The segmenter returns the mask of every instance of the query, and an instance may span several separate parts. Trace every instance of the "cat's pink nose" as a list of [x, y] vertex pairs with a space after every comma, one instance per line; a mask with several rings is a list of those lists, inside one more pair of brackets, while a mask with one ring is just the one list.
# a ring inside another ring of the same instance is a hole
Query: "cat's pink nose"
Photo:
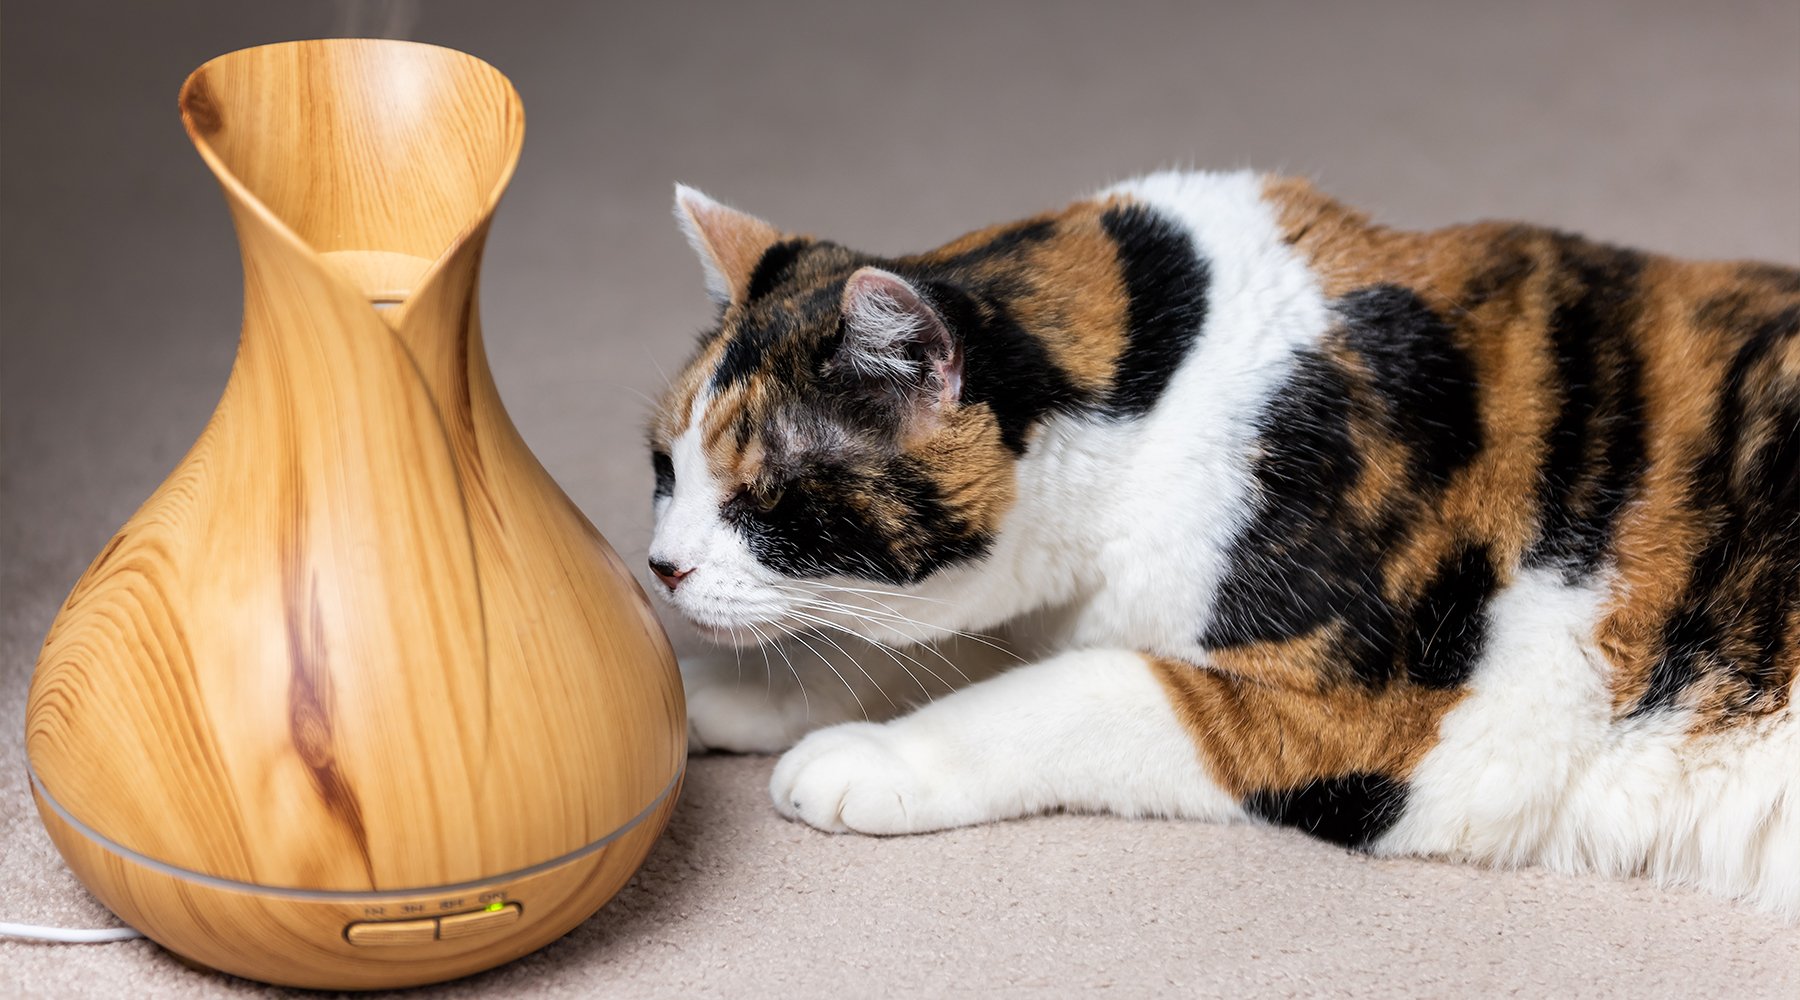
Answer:
[[678, 570], [674, 564], [653, 558], [649, 560], [649, 565], [655, 575], [668, 589], [671, 593], [675, 591], [681, 581], [693, 572], [693, 567]]

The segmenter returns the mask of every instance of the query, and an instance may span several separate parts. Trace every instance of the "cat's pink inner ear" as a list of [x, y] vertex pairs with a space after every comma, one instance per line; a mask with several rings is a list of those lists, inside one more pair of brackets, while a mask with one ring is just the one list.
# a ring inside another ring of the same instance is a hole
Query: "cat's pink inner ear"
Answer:
[[751, 276], [765, 251], [782, 238], [781, 232], [768, 222], [715, 201], [698, 190], [677, 184], [674, 212], [685, 234], [699, 256], [706, 273], [707, 289], [714, 299], [722, 303], [738, 302], [746, 294]]
[[[914, 381], [925, 391], [922, 400], [938, 410], [955, 403], [961, 396], [963, 355], [939, 313], [911, 283], [891, 272], [875, 267], [863, 267], [847, 278], [841, 304], [848, 336], [843, 347], [845, 361], [864, 376], [883, 378], [898, 386]], [[927, 367], [921, 372], [916, 359], [923, 358]]]

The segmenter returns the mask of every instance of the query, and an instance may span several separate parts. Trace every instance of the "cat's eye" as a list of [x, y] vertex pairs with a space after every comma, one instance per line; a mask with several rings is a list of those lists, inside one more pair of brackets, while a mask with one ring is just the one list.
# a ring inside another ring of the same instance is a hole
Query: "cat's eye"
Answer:
[[767, 513], [773, 511], [780, 503], [784, 496], [785, 485], [777, 483], [765, 483], [752, 487], [750, 494], [760, 511]]
[[667, 452], [655, 451], [652, 456], [652, 461], [655, 478], [655, 496], [662, 496], [672, 495], [675, 484], [675, 474], [671, 457]]

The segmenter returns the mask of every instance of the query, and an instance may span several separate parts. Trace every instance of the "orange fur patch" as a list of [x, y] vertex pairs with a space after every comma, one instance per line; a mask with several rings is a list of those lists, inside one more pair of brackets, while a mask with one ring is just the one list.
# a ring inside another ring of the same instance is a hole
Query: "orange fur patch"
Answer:
[[1149, 658], [1150, 666], [1166, 690], [1179, 720], [1194, 738], [1204, 765], [1226, 792], [1239, 799], [1264, 790], [1296, 788], [1316, 779], [1371, 772], [1404, 781], [1435, 741], [1439, 719], [1464, 696], [1459, 691], [1429, 690], [1398, 683], [1374, 691], [1352, 683], [1325, 683], [1298, 687], [1250, 680], [1167, 659]]

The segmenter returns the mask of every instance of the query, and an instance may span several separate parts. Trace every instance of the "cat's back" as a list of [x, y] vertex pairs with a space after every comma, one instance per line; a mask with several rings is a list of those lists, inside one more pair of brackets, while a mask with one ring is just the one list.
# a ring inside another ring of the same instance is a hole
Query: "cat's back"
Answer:
[[[1477, 523], [1509, 553], [1510, 576], [1537, 572], [1605, 594], [1593, 636], [1610, 664], [1612, 706], [1621, 719], [1679, 713], [1698, 731], [1715, 730], [1784, 709], [1800, 675], [1800, 270], [1763, 263], [1687, 261], [1621, 248], [1532, 224], [1482, 223], [1420, 233], [1386, 229], [1297, 181], [1266, 181], [1265, 198], [1290, 245], [1340, 310], [1379, 289], [1400, 289], [1429, 309], [1444, 342], [1424, 348], [1459, 355], [1476, 401], [1480, 453], [1467, 465], [1477, 506], [1437, 505], [1432, 516]], [[1389, 353], [1418, 350], [1400, 342], [1420, 331], [1377, 320], [1371, 339]]]

